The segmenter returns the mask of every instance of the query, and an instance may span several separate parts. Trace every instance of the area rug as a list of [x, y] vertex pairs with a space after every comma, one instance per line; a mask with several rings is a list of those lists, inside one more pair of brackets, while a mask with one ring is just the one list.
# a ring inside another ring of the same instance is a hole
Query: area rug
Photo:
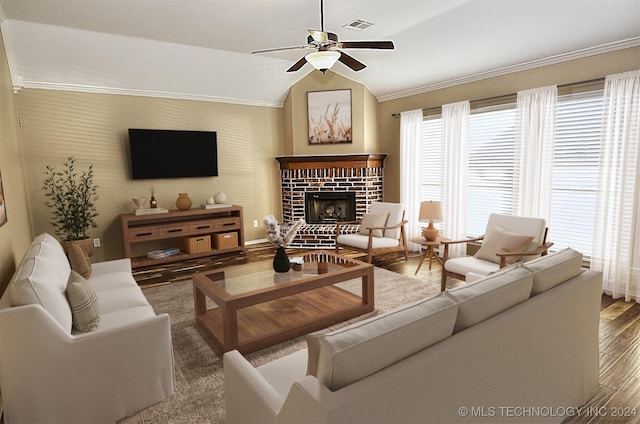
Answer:
[[[221, 352], [214, 346], [208, 335], [195, 325], [192, 285], [190, 280], [144, 289], [143, 292], [157, 313], [168, 313], [170, 317], [175, 360], [176, 392], [166, 400], [120, 421], [125, 424], [140, 423], [225, 423], [225, 403], [222, 358]], [[389, 311], [402, 305], [428, 297], [439, 293], [439, 281], [425, 281], [404, 276], [381, 268], [376, 267], [374, 276], [375, 288], [375, 305], [378, 312]], [[307, 347], [303, 336], [245, 356], [255, 367]], [[360, 280], [351, 280], [340, 285], [344, 288], [356, 292], [360, 289]]]

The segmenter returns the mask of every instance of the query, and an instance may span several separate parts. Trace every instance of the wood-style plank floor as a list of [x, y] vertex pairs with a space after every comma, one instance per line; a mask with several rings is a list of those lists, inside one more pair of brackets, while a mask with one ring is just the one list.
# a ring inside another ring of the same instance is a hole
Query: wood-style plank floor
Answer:
[[[615, 300], [603, 294], [601, 303], [600, 324], [600, 385], [581, 413], [564, 421], [567, 423], [640, 423], [640, 304], [619, 299]], [[208, 258], [202, 258], [136, 270], [133, 275], [142, 287], [163, 284], [190, 279], [192, 273], [226, 266], [273, 258], [275, 250], [271, 244], [264, 243], [247, 246], [246, 252]], [[441, 268], [438, 262], [434, 261], [431, 271], [426, 260], [417, 275], [415, 273], [422, 255], [416, 252], [410, 254], [406, 262], [401, 252], [375, 256], [372, 264], [397, 273], [439, 284]], [[343, 254], [360, 259], [365, 258], [363, 253], [353, 250], [345, 250]], [[464, 283], [449, 280], [448, 289]], [[296, 255], [296, 250], [289, 250], [289, 255]]]

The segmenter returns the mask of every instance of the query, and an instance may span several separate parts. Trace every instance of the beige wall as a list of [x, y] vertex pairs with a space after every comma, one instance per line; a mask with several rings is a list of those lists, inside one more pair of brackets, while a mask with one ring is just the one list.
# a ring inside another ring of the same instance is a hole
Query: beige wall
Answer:
[[633, 48], [571, 61], [471, 83], [409, 97], [379, 103], [377, 111], [380, 130], [381, 150], [389, 153], [385, 166], [384, 198], [388, 201], [399, 201], [400, 168], [399, 157], [399, 141], [400, 119], [391, 115], [402, 112], [421, 108], [428, 109], [450, 103], [467, 100], [476, 100], [517, 93], [517, 91], [556, 84], [561, 85], [605, 77], [606, 75], [640, 69], [640, 48]]
[[[0, 163], [10, 222], [0, 229], [0, 276], [5, 284], [33, 235], [52, 230], [48, 223], [50, 212], [45, 206], [41, 187], [46, 164], [60, 166], [67, 155], [74, 155], [81, 169], [93, 163], [99, 190], [99, 228], [92, 230], [91, 237], [101, 237], [104, 248], [97, 249], [94, 261], [121, 257], [121, 241], [118, 225], [118, 215], [133, 210], [132, 196], [149, 196], [149, 188], [153, 183], [161, 207], [173, 208], [178, 192], [188, 192], [196, 206], [218, 191], [226, 192], [230, 202], [243, 206], [247, 241], [265, 238], [261, 220], [265, 214], [273, 213], [280, 218], [281, 208], [279, 172], [274, 156], [357, 153], [388, 153], [385, 163], [385, 201], [399, 201], [399, 120], [391, 114], [418, 108], [428, 108], [466, 99], [472, 100], [514, 93], [520, 90], [552, 84], [567, 84], [640, 68], [640, 47], [592, 57], [381, 103], [362, 85], [333, 73], [312, 72], [292, 87], [282, 109], [183, 100], [28, 89], [13, 95], [5, 55], [1, 55], [0, 77], [1, 81]], [[141, 181], [130, 180], [127, 157], [127, 132], [128, 127], [207, 130], [217, 130], [220, 162], [220, 176], [211, 178]], [[306, 92], [351, 88], [354, 142], [350, 144], [324, 145], [308, 145]], [[16, 127], [17, 116], [21, 117], [26, 126]], [[251, 227], [254, 219], [259, 221], [258, 229]]]
[[[20, 128], [25, 161], [26, 181], [34, 234], [54, 230], [48, 223], [50, 211], [44, 204], [45, 198], [41, 188], [46, 164], [60, 168], [67, 155], [75, 156], [79, 171], [93, 163], [99, 193], [97, 227], [91, 230], [91, 237], [101, 237], [103, 247], [96, 250], [94, 261], [122, 257], [118, 215], [132, 211], [134, 207], [131, 198], [137, 196], [149, 197], [152, 184], [160, 207], [175, 209], [175, 200], [179, 192], [187, 192], [195, 206], [204, 203], [209, 196], [221, 191], [227, 194], [229, 202], [244, 207], [245, 241], [264, 238], [262, 217], [267, 214], [280, 214], [280, 188], [278, 163], [273, 157], [283, 154], [283, 110], [279, 108], [259, 107], [205, 102], [116, 95], [29, 89], [24, 89], [17, 94], [18, 115], [28, 125]], [[128, 161], [128, 128], [142, 128], [204, 130], [217, 131], [219, 164], [219, 177], [160, 180], [131, 180]], [[259, 228], [253, 228], [253, 219], [259, 220]]]
[[0, 37], [0, 171], [2, 179], [3, 190], [8, 220], [0, 229], [0, 293], [2, 293], [8, 282], [26, 251], [31, 241], [31, 232], [21, 149], [15, 110], [15, 99], [3, 41]]
[[[309, 155], [363, 153], [380, 153], [377, 128], [377, 102], [374, 96], [362, 85], [356, 82], [329, 71], [324, 74], [313, 71], [291, 87], [289, 94], [285, 102], [285, 142], [287, 155]], [[319, 144], [309, 145], [308, 140], [307, 92], [349, 89], [350, 88], [352, 107], [352, 124], [353, 142], [341, 144]]]

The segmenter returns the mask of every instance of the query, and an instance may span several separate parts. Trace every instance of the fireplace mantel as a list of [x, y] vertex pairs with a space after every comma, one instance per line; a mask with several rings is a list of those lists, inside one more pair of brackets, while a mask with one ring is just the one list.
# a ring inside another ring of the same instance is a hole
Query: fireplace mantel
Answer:
[[387, 156], [386, 154], [347, 154], [343, 155], [323, 155], [301, 156], [284, 156], [275, 158], [280, 164], [280, 170], [291, 169], [316, 169], [339, 168], [382, 168], [384, 161]]

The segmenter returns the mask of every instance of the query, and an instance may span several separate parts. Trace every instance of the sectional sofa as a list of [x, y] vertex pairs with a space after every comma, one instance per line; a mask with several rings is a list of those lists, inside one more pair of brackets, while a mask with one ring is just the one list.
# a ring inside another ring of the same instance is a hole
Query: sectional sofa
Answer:
[[489, 422], [560, 422], [568, 416], [578, 414], [578, 407], [588, 400], [599, 384], [599, 316], [602, 274], [582, 269], [582, 255], [570, 248], [526, 263], [510, 267], [461, 287], [325, 334], [317, 333], [308, 336], [308, 348], [255, 368], [237, 350], [224, 354], [227, 423], [314, 423]]

